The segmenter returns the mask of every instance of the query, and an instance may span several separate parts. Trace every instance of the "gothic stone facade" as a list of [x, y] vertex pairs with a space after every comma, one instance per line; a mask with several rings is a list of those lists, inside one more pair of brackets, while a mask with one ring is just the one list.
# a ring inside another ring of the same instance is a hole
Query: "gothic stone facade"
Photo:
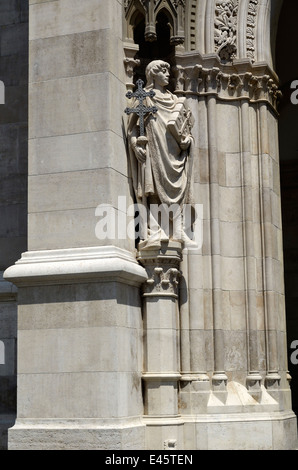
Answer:
[[[297, 426], [291, 398], [285, 308], [278, 130], [278, 102], [282, 99], [275, 61], [275, 41], [282, 0], [60, 0], [52, 1], [2, 1], [0, 7], [1, 36], [0, 78], [5, 83], [6, 105], [1, 107], [0, 192], [1, 225], [0, 230], [0, 441], [2, 449], [290, 449], [297, 447]], [[111, 208], [120, 226], [134, 200], [127, 144], [126, 92], [133, 91], [136, 79], [144, 77], [145, 66], [153, 59], [165, 59], [171, 66], [171, 92], [186, 99], [194, 118], [193, 198], [202, 208], [203, 244], [195, 251], [172, 242], [157, 250], [137, 251], [134, 238], [114, 236], [99, 237], [96, 231], [99, 204]]]

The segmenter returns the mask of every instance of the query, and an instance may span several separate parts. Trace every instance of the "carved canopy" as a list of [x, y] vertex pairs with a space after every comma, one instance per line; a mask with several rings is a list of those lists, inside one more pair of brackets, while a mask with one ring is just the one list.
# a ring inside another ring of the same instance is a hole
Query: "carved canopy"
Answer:
[[124, 0], [125, 17], [129, 26], [128, 35], [129, 40], [133, 38], [133, 28], [137, 15], [139, 14], [143, 15], [145, 22], [145, 41], [153, 42], [157, 40], [156, 26], [158, 14], [162, 12], [167, 16], [170, 29], [170, 41], [172, 45], [184, 44], [185, 38], [185, 0]]

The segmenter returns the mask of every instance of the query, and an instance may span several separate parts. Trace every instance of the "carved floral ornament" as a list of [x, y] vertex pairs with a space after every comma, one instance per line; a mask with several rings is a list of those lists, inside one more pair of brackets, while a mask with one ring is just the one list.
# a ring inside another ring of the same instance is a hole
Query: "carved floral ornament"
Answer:
[[236, 45], [237, 31], [238, 2], [238, 0], [220, 0], [216, 2], [215, 9], [215, 31], [214, 35], [215, 45], [215, 50], [223, 62], [228, 62], [235, 58], [237, 49]]
[[[237, 51], [237, 36], [238, 22], [239, 0], [217, 0], [215, 6], [215, 30], [214, 34], [215, 50], [223, 63], [231, 62], [236, 57]], [[249, 0], [248, 3], [247, 18], [245, 28], [246, 26], [246, 48], [247, 56], [253, 63], [255, 60], [255, 31], [259, 4], [259, 0]]]

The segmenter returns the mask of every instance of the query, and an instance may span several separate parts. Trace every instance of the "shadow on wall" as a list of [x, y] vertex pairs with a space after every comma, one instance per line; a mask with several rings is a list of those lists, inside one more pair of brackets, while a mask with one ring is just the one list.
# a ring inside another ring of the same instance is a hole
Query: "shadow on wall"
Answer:
[[280, 86], [283, 96], [279, 108], [280, 117], [279, 126], [280, 165], [281, 187], [281, 195], [283, 230], [284, 263], [287, 335], [289, 370], [292, 379], [291, 384], [293, 408], [294, 412], [298, 415], [298, 365], [291, 361], [293, 350], [291, 346], [298, 338], [298, 314], [297, 310], [298, 290], [298, 248], [297, 244], [298, 234], [298, 219], [297, 215], [298, 199], [298, 135], [297, 131], [298, 117], [298, 104], [294, 103], [293, 96], [294, 90], [291, 85], [298, 79], [298, 61], [295, 52], [298, 45], [297, 34], [298, 0], [286, 0], [283, 4], [278, 27], [276, 45], [276, 69], [281, 82]]

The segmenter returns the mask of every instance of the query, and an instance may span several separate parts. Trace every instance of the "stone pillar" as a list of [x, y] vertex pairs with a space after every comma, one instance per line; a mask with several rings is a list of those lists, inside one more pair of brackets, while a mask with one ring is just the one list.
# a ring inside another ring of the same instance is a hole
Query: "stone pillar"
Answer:
[[180, 359], [179, 306], [178, 301], [181, 253], [181, 243], [172, 241], [162, 243], [161, 249], [155, 248], [140, 250], [138, 258], [141, 264], [145, 267], [148, 277], [143, 289], [144, 348], [144, 371], [143, 375], [144, 389], [144, 419], [147, 426], [147, 448], [154, 449], [183, 448], [182, 427], [182, 422], [179, 415], [178, 398], [179, 381], [181, 377], [180, 370]]
[[[126, 152], [121, 117], [126, 106], [126, 82], [122, 36], [122, 3], [117, 0], [59, 0], [59, 2], [30, 2], [29, 143], [28, 249], [17, 263], [6, 270], [5, 277], [19, 287], [18, 310], [18, 411], [16, 424], [9, 432], [9, 449], [142, 449], [145, 444], [141, 380], [142, 366], [142, 323], [139, 287], [146, 279], [146, 271], [136, 262], [134, 240], [129, 239], [125, 231], [127, 225], [126, 210], [131, 201]], [[104, 206], [112, 218], [105, 234], [103, 227]]]
[[[294, 448], [297, 441], [296, 420], [291, 408], [287, 369], [283, 283], [282, 274], [282, 250], [276, 103], [279, 95], [275, 74], [264, 64], [252, 64], [246, 59], [234, 59], [232, 68], [228, 63], [225, 67], [216, 55], [201, 56], [198, 52], [188, 56], [177, 56], [177, 94], [188, 97], [195, 120], [194, 135], [197, 151], [195, 169], [194, 194], [195, 202], [204, 206], [204, 238], [201, 252], [186, 255], [181, 265], [184, 283], [181, 287], [181, 327], [182, 379], [179, 399], [181, 416], [185, 423], [184, 430], [185, 448], [213, 449], [254, 448], [258, 433], [258, 448]], [[205, 353], [206, 369], [205, 380], [192, 380], [198, 371], [200, 353]], [[196, 329], [199, 324], [205, 326], [205, 343], [202, 348]], [[200, 289], [204, 293], [203, 302], [190, 305], [193, 298], [199, 299]], [[197, 355], [194, 361], [190, 360], [195, 350]], [[190, 368], [188, 377], [183, 371]], [[197, 320], [191, 325], [190, 318]]]
[[[27, 190], [28, 144], [27, 140], [28, 128], [28, 1], [5, 1], [0, 3], [0, 40], [1, 44], [0, 59], [0, 155], [0, 350], [0, 449], [7, 449], [7, 437], [8, 429], [14, 423], [16, 411], [16, 391], [17, 387], [16, 372], [17, 316], [17, 288], [3, 279], [3, 272], [20, 257], [22, 252], [26, 250], [27, 244]], [[3, 99], [3, 84], [4, 86], [4, 102]]]

